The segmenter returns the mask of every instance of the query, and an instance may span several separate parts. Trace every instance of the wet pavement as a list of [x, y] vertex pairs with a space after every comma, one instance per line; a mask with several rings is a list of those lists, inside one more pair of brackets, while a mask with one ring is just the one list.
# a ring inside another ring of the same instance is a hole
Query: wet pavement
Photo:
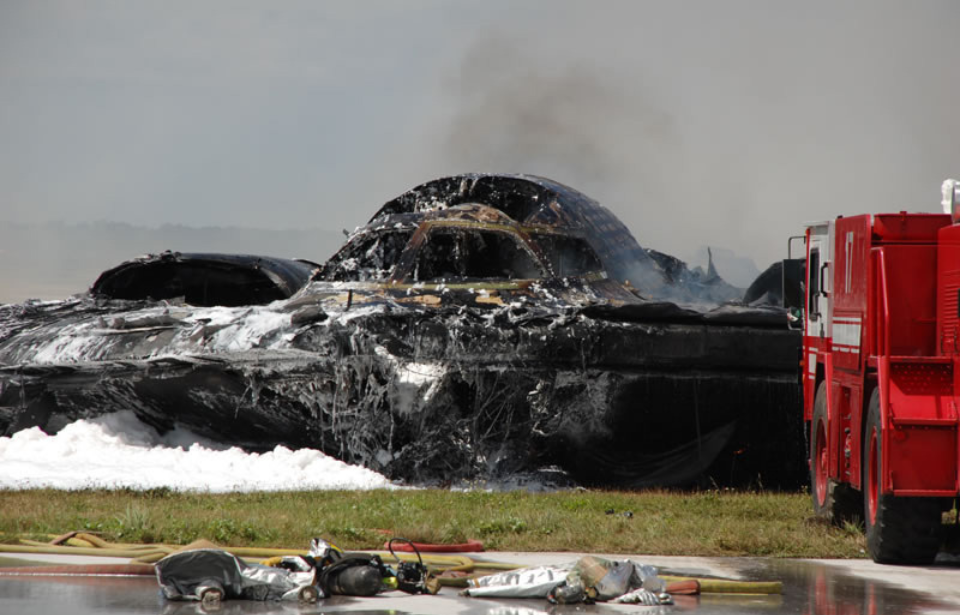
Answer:
[[[960, 564], [943, 563], [930, 567], [879, 566], [864, 560], [783, 560], [744, 558], [687, 558], [628, 556], [635, 561], [657, 565], [662, 574], [709, 576], [742, 580], [783, 581], [783, 595], [749, 596], [707, 594], [699, 596], [677, 596], [674, 606], [651, 607], [612, 604], [551, 606], [544, 600], [495, 600], [460, 597], [454, 588], [444, 588], [438, 596], [410, 596], [396, 591], [371, 598], [332, 597], [313, 605], [275, 602], [225, 601], [218, 610], [204, 610], [199, 603], [164, 601], [153, 577], [86, 577], [0, 576], [0, 614], [39, 615], [51, 613], [96, 614], [198, 614], [216, 612], [222, 614], [307, 614], [344, 612], [378, 614], [404, 614], [525, 615], [602, 614], [632, 612], [660, 615], [670, 613], [732, 614], [737, 613], [783, 613], [813, 615], [960, 613]], [[577, 558], [579, 554], [487, 553], [483, 559], [529, 564], [564, 563]]]

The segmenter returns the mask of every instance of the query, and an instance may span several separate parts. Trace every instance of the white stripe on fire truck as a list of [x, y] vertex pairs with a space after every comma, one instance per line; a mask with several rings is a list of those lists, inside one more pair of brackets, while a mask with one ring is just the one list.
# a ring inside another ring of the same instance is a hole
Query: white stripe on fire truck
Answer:
[[834, 319], [833, 328], [833, 344], [835, 348], [840, 347], [844, 347], [848, 348], [850, 352], [859, 351], [861, 340], [861, 325], [860, 321], [846, 322], [840, 322]]

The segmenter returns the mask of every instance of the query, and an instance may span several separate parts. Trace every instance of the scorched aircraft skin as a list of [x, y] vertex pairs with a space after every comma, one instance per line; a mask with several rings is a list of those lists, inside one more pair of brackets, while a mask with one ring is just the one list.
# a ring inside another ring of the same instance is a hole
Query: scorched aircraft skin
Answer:
[[120, 410], [132, 410], [144, 421], [164, 431], [178, 423], [213, 438], [260, 451], [282, 445], [315, 448], [398, 479], [420, 482], [503, 477], [556, 465], [582, 483], [615, 486], [683, 485], [695, 482], [795, 484], [804, 479], [802, 434], [792, 421], [800, 404], [795, 373], [799, 335], [787, 329], [784, 310], [731, 304], [711, 310], [685, 308], [677, 303], [717, 303], [740, 296], [713, 271], [692, 271], [674, 257], [641, 248], [619, 220], [595, 201], [561, 184], [533, 176], [472, 174], [433, 180], [389, 202], [324, 265], [264, 257], [171, 253], [134, 260], [102, 274], [89, 293], [66, 300], [0, 306], [0, 435], [36, 425], [53, 433], [71, 421]]

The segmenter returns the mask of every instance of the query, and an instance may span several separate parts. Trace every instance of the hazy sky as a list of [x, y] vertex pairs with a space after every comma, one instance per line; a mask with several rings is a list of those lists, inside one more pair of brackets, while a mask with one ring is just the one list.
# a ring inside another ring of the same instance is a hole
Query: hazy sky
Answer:
[[161, 2], [0, 0], [0, 222], [117, 221], [131, 224], [351, 229], [365, 221], [383, 201], [421, 182], [463, 170], [525, 172], [545, 175], [593, 195], [625, 221], [642, 244], [686, 257], [705, 244], [735, 249], [763, 266], [784, 254], [788, 235], [800, 233], [803, 221], [867, 211], [938, 209], [941, 180], [960, 173], [960, 2], [938, 2], [681, 2], [437, 1], [165, 1]]

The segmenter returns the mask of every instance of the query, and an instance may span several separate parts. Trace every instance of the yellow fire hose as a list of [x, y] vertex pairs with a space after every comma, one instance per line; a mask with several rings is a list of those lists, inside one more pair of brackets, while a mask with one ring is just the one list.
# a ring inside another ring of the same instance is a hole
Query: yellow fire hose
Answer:
[[[128, 558], [135, 559], [144, 555], [147, 550], [141, 549], [88, 548], [84, 547], [21, 545], [0, 545], [0, 552], [11, 553], [56, 554], [64, 554]], [[149, 552], [168, 554], [175, 550], [168, 547], [162, 551], [156, 545]]]
[[[304, 555], [304, 549], [292, 549], [257, 547], [225, 547], [204, 541], [184, 546], [175, 546], [160, 544], [136, 544], [112, 543], [92, 534], [82, 533], [71, 534], [53, 539], [56, 544], [20, 538], [20, 545], [0, 545], [0, 552], [17, 553], [63, 554], [130, 558], [137, 563], [153, 563], [172, 553], [189, 548], [217, 548], [247, 560], [256, 561], [285, 556]], [[423, 563], [430, 567], [445, 570], [455, 568], [465, 571], [482, 570], [510, 570], [521, 566], [497, 562], [485, 562], [479, 563], [464, 555], [452, 555], [422, 554]], [[403, 561], [417, 561], [417, 554], [400, 552], [395, 555]], [[395, 557], [387, 552], [373, 552], [389, 563]]]
[[741, 581], [707, 578], [661, 575], [660, 578], [667, 582], [694, 580], [699, 581], [701, 593], [726, 594], [740, 594], [769, 595], [782, 593], [782, 581], [767, 582]]
[[[422, 553], [421, 556], [425, 565], [429, 567], [443, 568], [445, 570], [453, 570], [471, 572], [477, 569], [486, 570], [509, 570], [518, 569], [525, 566], [510, 563], [487, 561], [478, 561], [464, 555], [441, 555], [430, 553]], [[397, 552], [393, 554], [383, 551], [370, 552], [379, 556], [387, 565], [397, 557], [404, 561], [418, 561], [416, 553]]]

